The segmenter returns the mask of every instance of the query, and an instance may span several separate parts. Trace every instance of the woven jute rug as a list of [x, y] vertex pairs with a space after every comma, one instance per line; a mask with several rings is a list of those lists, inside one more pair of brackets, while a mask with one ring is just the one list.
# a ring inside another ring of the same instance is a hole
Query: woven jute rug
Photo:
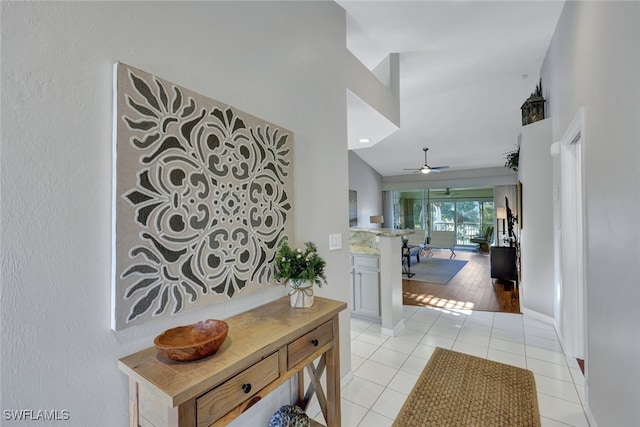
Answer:
[[393, 425], [400, 427], [444, 427], [448, 426], [463, 427], [468, 426], [481, 427], [489, 426], [502, 427], [541, 427], [534, 376], [531, 371], [465, 354], [437, 347], [407, 399]]

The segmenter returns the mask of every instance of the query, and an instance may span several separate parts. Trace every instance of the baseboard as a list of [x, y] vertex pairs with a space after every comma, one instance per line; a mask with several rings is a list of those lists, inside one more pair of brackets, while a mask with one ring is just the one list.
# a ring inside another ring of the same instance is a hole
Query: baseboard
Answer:
[[[561, 345], [561, 347], [563, 342], [564, 344], [564, 337], [557, 321], [557, 320], [554, 319], [553, 326], [558, 338]], [[563, 348], [563, 354], [564, 352], [564, 346]]]
[[584, 409], [587, 419], [589, 426], [590, 427], [597, 427], [597, 424], [594, 418], [589, 406], [587, 405], [583, 405]]
[[353, 372], [354, 371], [350, 370], [341, 378], [341, 382], [340, 385], [341, 389], [343, 388], [352, 381], [354, 377]]
[[557, 329], [557, 325], [555, 319], [552, 317], [524, 307], [522, 309], [522, 314], [549, 324], [555, 326], [553, 327]]
[[373, 322], [376, 323], [381, 323], [382, 321], [381, 317], [376, 316], [372, 316], [360, 313], [353, 311], [350, 312], [352, 318], [355, 318]]
[[404, 320], [402, 319], [391, 329], [382, 327], [381, 330], [381, 334], [394, 337], [398, 335], [399, 333], [403, 331], [404, 327]]
[[[305, 412], [311, 417], [317, 417], [321, 412], [321, 408], [319, 404], [316, 396], [314, 396], [311, 401]], [[354, 377], [352, 369], [341, 378], [340, 385], [341, 390], [348, 384], [353, 380]], [[298, 397], [292, 394], [292, 401], [296, 401], [294, 400]], [[322, 415], [319, 416], [322, 417]]]
[[527, 308], [522, 308], [522, 314], [543, 322], [553, 326], [554, 329], [558, 337], [561, 344], [563, 343], [562, 336], [558, 324], [555, 318], [538, 312]]

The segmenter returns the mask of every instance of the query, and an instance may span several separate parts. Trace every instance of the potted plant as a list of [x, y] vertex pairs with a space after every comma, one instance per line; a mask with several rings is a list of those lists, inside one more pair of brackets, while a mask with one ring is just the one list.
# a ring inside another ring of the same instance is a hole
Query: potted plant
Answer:
[[518, 146], [517, 145], [517, 149], [511, 152], [507, 153], [506, 154], [506, 161], [504, 166], [515, 171], [518, 171], [519, 161], [519, 157], [520, 147]]
[[279, 281], [284, 285], [289, 284], [291, 289], [289, 293], [292, 307], [310, 307], [313, 303], [313, 285], [315, 284], [322, 288], [322, 284], [327, 284], [325, 273], [326, 262], [318, 255], [316, 245], [311, 242], [306, 242], [304, 249], [300, 248], [292, 248], [289, 246], [288, 239], [284, 238], [276, 255], [275, 260], [275, 265], [274, 278]]

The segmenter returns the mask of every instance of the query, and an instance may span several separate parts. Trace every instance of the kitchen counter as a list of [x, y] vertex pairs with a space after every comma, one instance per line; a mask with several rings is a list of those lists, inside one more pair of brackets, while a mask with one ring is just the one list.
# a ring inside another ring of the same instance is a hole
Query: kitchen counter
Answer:
[[349, 233], [350, 252], [358, 254], [379, 255], [380, 253], [380, 238], [391, 237], [391, 238], [405, 236], [412, 234], [416, 231], [412, 230], [403, 230], [380, 228], [350, 228]]
[[399, 236], [403, 236], [415, 233], [417, 230], [403, 229], [376, 228], [350, 228], [350, 231], [371, 233], [372, 235], [377, 236], [392, 237]]
[[377, 249], [366, 246], [360, 245], [352, 245], [354, 244], [350, 245], [350, 253], [358, 254], [375, 255], [379, 255], [380, 253], [381, 252]]

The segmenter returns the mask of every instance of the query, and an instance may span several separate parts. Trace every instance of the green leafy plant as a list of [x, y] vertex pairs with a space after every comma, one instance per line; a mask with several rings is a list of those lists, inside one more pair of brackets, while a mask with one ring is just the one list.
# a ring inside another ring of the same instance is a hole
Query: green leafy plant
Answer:
[[318, 255], [316, 245], [312, 242], [306, 242], [304, 249], [290, 247], [286, 237], [282, 242], [275, 259], [275, 265], [274, 278], [280, 281], [284, 284], [290, 283], [293, 288], [301, 285], [297, 281], [308, 281], [314, 283], [320, 287], [324, 284], [327, 284], [325, 273], [326, 262]]
[[518, 171], [520, 147], [518, 146], [516, 150], [512, 151], [513, 152], [506, 153], [506, 161], [504, 166], [515, 171]]

